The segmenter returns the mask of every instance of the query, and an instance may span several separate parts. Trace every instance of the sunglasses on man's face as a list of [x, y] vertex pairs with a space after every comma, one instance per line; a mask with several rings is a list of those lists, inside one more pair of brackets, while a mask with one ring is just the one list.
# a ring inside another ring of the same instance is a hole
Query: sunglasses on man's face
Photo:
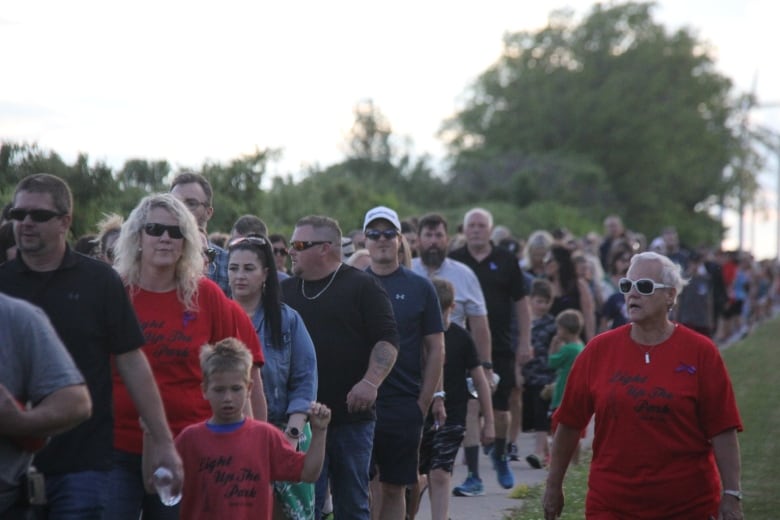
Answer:
[[35, 209], [13, 208], [8, 213], [8, 217], [13, 220], [20, 221], [24, 221], [29, 214], [32, 221], [39, 223], [46, 222], [56, 217], [60, 217], [64, 215], [64, 213], [54, 211], [45, 209]]
[[146, 234], [153, 237], [161, 237], [166, 231], [170, 239], [183, 239], [183, 234], [179, 225], [166, 225], [158, 223], [146, 223], [143, 228]]
[[627, 278], [621, 278], [618, 283], [619, 291], [623, 294], [629, 294], [633, 287], [636, 287], [637, 292], [642, 295], [653, 295], [656, 289], [671, 288], [672, 286], [655, 282], [654, 280], [648, 279], [639, 279], [634, 281]]
[[384, 230], [368, 229], [364, 232], [365, 238], [376, 241], [380, 239], [383, 235], [386, 239], [391, 240], [398, 235], [398, 231], [394, 229], [390, 228]]
[[326, 244], [330, 244], [333, 242], [329, 241], [319, 240], [321, 241], [291, 241], [290, 245], [292, 249], [300, 252], [311, 248], [318, 245]]

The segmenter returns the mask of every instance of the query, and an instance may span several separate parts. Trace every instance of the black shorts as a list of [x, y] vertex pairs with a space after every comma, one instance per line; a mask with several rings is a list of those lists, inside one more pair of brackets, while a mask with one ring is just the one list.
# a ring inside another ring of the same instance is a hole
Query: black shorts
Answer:
[[515, 385], [515, 373], [514, 369], [515, 359], [513, 352], [505, 353], [493, 353], [492, 360], [494, 373], [498, 374], [500, 378], [496, 391], [493, 393], [492, 398], [493, 409], [500, 411], [509, 411], [509, 401], [511, 393]]
[[537, 431], [549, 431], [550, 425], [548, 414], [550, 402], [540, 397], [541, 390], [545, 387], [542, 385], [524, 385], [523, 396], [523, 407], [522, 428], [524, 432]]
[[420, 474], [429, 474], [431, 470], [437, 469], [452, 473], [457, 453], [465, 435], [465, 426], [461, 424], [446, 424], [437, 429], [433, 429], [433, 424], [427, 422], [420, 448], [420, 461], [419, 466]]
[[407, 422], [395, 422], [382, 424], [378, 421], [376, 425], [372, 457], [372, 467], [378, 471], [380, 482], [398, 485], [408, 485], [416, 483], [418, 476], [419, 454], [423, 422], [422, 413], [417, 409], [418, 413]]

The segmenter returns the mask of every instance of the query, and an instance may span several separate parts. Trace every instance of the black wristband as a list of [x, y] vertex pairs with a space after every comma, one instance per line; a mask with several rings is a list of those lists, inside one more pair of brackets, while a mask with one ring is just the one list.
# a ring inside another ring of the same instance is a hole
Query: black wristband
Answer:
[[491, 362], [485, 361], [481, 363], [481, 365], [482, 367], [487, 370], [491, 370], [493, 369], [493, 365]]

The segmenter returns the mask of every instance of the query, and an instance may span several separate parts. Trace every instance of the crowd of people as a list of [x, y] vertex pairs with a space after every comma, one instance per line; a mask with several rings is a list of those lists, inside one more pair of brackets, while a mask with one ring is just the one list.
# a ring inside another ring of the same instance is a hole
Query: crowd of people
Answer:
[[[70, 241], [74, 202], [66, 182], [52, 174], [29, 175], [17, 185], [0, 227], [0, 518], [159, 519], [187, 518], [394, 519], [415, 518], [422, 492], [430, 490], [431, 518], [447, 520], [450, 497], [484, 495], [479, 452], [490, 457], [500, 486], [513, 488], [512, 460], [550, 471], [544, 501], [547, 518], [557, 518], [563, 507], [562, 479], [594, 414], [596, 427], [588, 511], [595, 518], [658, 516], [688, 518], [695, 514], [739, 518], [739, 415], [716, 345], [745, 335], [770, 313], [777, 293], [776, 265], [745, 253], [685, 248], [672, 226], [650, 241], [626, 228], [618, 215], [607, 216], [603, 232], [577, 237], [562, 228], [515, 237], [485, 209], [473, 207], [453, 229], [443, 216], [433, 213], [401, 220], [392, 207], [367, 208], [362, 228], [343, 234], [338, 222], [326, 216], [303, 216], [290, 237], [270, 232], [259, 215], [240, 216], [228, 233], [207, 232], [214, 211], [212, 187], [204, 176], [189, 171], [174, 178], [168, 193], [145, 196], [128, 216], [106, 215], [93, 234]], [[638, 478], [655, 486], [631, 500], [613, 498]], [[176, 505], [158, 496], [158, 469], [167, 469]], [[452, 486], [451, 472], [461, 448], [469, 472], [465, 481]], [[534, 453], [519, 454], [516, 442], [520, 431], [535, 432]], [[670, 489], [662, 467], [690, 483], [685, 489]], [[665, 448], [644, 448], [636, 456], [623, 439], [630, 437]], [[27, 481], [44, 481], [44, 493], [30, 503]], [[660, 441], [664, 427], [678, 433], [679, 442]], [[673, 497], [654, 509], [646, 504], [667, 493]], [[701, 484], [688, 471], [708, 476]], [[685, 503], [683, 492], [699, 497]]]

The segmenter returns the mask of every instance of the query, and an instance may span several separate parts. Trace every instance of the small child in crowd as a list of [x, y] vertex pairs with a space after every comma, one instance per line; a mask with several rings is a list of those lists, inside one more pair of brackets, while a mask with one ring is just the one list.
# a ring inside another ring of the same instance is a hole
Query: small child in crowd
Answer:
[[[449, 281], [433, 278], [433, 283], [439, 299], [445, 331], [445, 363], [443, 373], [443, 386], [445, 394], [446, 423], [436, 425], [433, 413], [429, 414], [424, 427], [420, 450], [420, 475], [428, 475], [432, 520], [445, 520], [449, 518], [448, 510], [452, 472], [458, 450], [464, 438], [467, 407], [470, 395], [466, 379], [467, 375], [472, 378], [481, 407], [485, 414], [480, 435], [482, 445], [488, 445], [494, 441], [495, 435], [490, 386], [478, 358], [475, 345], [468, 332], [456, 324], [450, 322], [450, 315], [455, 306], [454, 287]], [[485, 494], [480, 480], [479, 487], [477, 494]], [[415, 507], [409, 517], [413, 519], [416, 512]], [[479, 479], [469, 474], [469, 478]]]
[[554, 383], [556, 371], [548, 366], [549, 347], [558, 329], [555, 319], [549, 312], [553, 302], [551, 282], [542, 278], [536, 278], [532, 283], [530, 293], [530, 305], [532, 322], [531, 341], [534, 352], [533, 358], [522, 366], [522, 376], [524, 381], [523, 404], [523, 424], [526, 430], [535, 432], [535, 452], [526, 457], [527, 462], [532, 468], [540, 469], [547, 464], [549, 457], [548, 433], [550, 429], [550, 421], [548, 415], [550, 400], [542, 398], [542, 391], [546, 385]]
[[246, 418], [244, 412], [252, 383], [250, 375], [252, 364], [252, 355], [239, 339], [227, 338], [213, 345], [204, 345], [200, 354], [204, 397], [209, 401], [213, 415], [208, 421], [186, 427], [175, 440], [184, 465], [184, 483], [182, 493], [181, 517], [189, 520], [224, 519], [270, 520], [272, 516], [272, 481], [296, 481], [315, 482], [320, 474], [324, 458], [327, 427], [330, 421], [330, 410], [322, 404], [313, 402], [309, 411], [312, 439], [307, 453], [297, 452], [286, 439], [283, 432], [271, 424]]
[[[562, 401], [568, 376], [576, 358], [584, 348], [581, 338], [582, 330], [584, 326], [584, 318], [579, 310], [569, 309], [560, 313], [556, 318], [557, 332], [551, 343], [548, 360], [549, 367], [556, 370], [556, 383], [550, 405], [550, 418]], [[579, 461], [580, 445], [578, 444], [571, 461], [576, 465]], [[555, 431], [556, 424], [553, 418], [551, 431]], [[581, 437], [584, 437], [584, 430]]]

